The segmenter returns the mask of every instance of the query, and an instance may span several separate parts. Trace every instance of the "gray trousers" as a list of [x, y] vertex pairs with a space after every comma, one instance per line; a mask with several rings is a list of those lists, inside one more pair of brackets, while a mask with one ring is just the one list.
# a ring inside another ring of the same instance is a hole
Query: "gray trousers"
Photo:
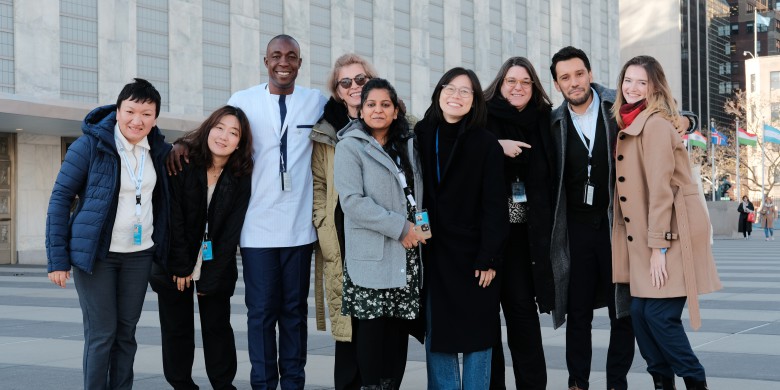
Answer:
[[147, 288], [154, 251], [154, 247], [147, 250], [130, 253], [118, 253], [110, 252], [105, 259], [96, 261], [91, 275], [74, 267], [74, 281], [83, 315], [84, 335], [83, 370], [85, 389], [131, 389], [133, 385], [133, 366], [137, 345], [135, 338], [136, 326], [140, 317]]

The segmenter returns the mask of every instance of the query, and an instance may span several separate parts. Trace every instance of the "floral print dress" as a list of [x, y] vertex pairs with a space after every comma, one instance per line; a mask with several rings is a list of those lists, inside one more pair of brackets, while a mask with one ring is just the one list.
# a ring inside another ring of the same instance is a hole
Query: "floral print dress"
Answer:
[[[406, 250], [406, 286], [401, 288], [377, 289], [362, 287], [354, 284], [349, 276], [346, 261], [344, 265], [344, 275], [343, 292], [342, 315], [351, 316], [362, 320], [383, 317], [390, 317], [410, 320], [418, 318], [420, 307], [420, 298], [421, 280], [420, 259], [418, 246]], [[413, 223], [414, 210], [407, 200], [407, 219]]]

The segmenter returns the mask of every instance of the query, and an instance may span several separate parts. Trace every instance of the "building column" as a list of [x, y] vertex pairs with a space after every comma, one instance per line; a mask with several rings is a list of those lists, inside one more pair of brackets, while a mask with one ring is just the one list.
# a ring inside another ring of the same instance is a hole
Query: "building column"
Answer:
[[516, 24], [517, 26], [517, 18], [516, 9], [517, 5], [515, 0], [501, 0], [501, 16], [502, 38], [502, 46], [501, 50], [502, 56], [502, 61], [514, 56], [524, 56], [526, 53], [519, 53], [517, 49], [517, 39], [519, 39]]
[[194, 115], [198, 117], [203, 116], [203, 7], [202, 0], [169, 0], [169, 10], [168, 14], [169, 32], [169, 111], [178, 115]]
[[311, 51], [310, 36], [309, 38], [310, 9], [309, 2], [305, 0], [284, 0], [283, 19], [284, 33], [294, 37], [299, 43], [302, 62], [301, 69], [296, 80], [296, 84], [308, 87], [311, 85], [310, 59]]
[[333, 62], [343, 54], [355, 52], [355, 36], [354, 26], [355, 14], [354, 10], [355, 4], [354, 0], [331, 0], [331, 55]]
[[488, 80], [492, 80], [493, 76], [490, 69], [491, 48], [490, 25], [490, 9], [489, 2], [485, 1], [482, 5], [475, 1], [474, 8], [474, 34], [475, 72], [481, 81], [487, 82]]
[[460, 0], [443, 0], [443, 7], [444, 43], [444, 72], [454, 67], [462, 66], [461, 29], [461, 5]]
[[411, 38], [411, 104], [408, 105], [408, 112], [417, 115], [419, 120], [429, 105], [430, 97], [432, 92], [429, 87], [430, 83], [430, 49], [429, 32], [427, 27], [429, 15], [428, 10], [429, 0], [411, 0], [410, 14], [411, 22], [410, 28]]
[[260, 31], [259, 8], [254, 0], [231, 0], [230, 5], [230, 37], [231, 45], [230, 49], [231, 65], [231, 87], [233, 92], [247, 88], [265, 81], [260, 79], [261, 70], [264, 66], [262, 59], [264, 55], [266, 42], [260, 42]]
[[[58, 1], [49, 0], [44, 2], [34, 1], [14, 1], [14, 36], [15, 90], [16, 94], [24, 96], [34, 96], [38, 98], [45, 98], [60, 99], [60, 9]], [[41, 53], [46, 53], [45, 60], [41, 60]]]
[[373, 63], [382, 77], [393, 83], [395, 79], [395, 36], [394, 13], [394, 3], [390, 1], [376, 1], [373, 7]]

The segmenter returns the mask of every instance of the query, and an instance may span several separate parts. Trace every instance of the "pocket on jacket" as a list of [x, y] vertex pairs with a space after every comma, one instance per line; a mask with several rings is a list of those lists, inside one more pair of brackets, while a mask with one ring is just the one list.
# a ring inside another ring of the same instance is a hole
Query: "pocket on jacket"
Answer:
[[360, 228], [353, 228], [348, 231], [346, 238], [347, 243], [346, 253], [349, 258], [360, 261], [379, 261], [383, 258], [384, 242], [385, 236], [372, 230]]

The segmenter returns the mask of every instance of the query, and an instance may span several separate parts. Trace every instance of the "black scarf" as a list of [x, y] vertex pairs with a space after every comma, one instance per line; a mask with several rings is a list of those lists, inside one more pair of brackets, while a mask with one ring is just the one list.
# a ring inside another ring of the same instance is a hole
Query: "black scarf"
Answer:
[[501, 123], [489, 123], [489, 127], [495, 127], [500, 130], [499, 139], [510, 139], [529, 143], [529, 132], [533, 131], [537, 131], [540, 114], [536, 107], [531, 107], [531, 101], [523, 110], [519, 111], [501, 96], [496, 96], [487, 102], [487, 107], [489, 115], [494, 119], [498, 119]]
[[332, 125], [337, 132], [346, 126], [350, 121], [346, 104], [342, 102], [337, 102], [332, 96], [327, 102], [324, 108], [324, 112], [323, 116], [326, 121]]

